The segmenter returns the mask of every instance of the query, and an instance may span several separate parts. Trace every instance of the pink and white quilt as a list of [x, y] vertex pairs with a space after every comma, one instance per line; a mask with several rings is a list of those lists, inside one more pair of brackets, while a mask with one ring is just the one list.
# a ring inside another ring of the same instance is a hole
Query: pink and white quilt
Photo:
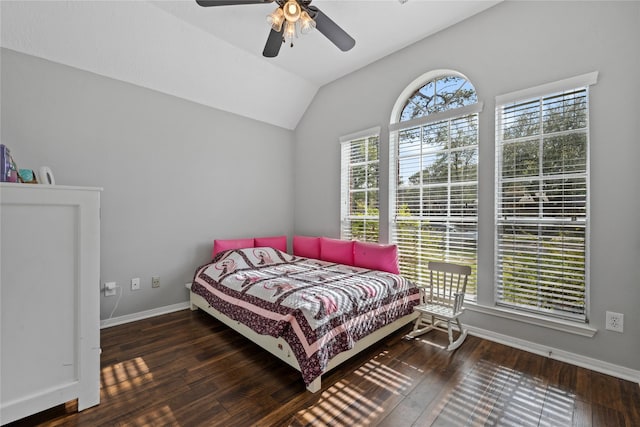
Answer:
[[211, 262], [197, 269], [191, 291], [205, 298], [210, 305], [230, 318], [246, 325], [258, 333], [283, 338], [290, 345], [299, 363], [304, 381], [308, 385], [324, 372], [330, 359], [341, 352], [351, 349], [355, 342], [378, 329], [410, 313], [419, 302], [419, 289], [400, 275], [294, 256], [271, 248], [261, 247], [225, 251], [218, 254]]

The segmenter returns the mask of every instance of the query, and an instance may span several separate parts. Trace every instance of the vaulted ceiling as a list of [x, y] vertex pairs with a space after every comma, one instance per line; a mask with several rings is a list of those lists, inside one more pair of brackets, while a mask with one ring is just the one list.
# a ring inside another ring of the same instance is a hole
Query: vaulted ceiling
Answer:
[[294, 129], [320, 87], [496, 4], [501, 0], [444, 1], [410, 0], [403, 4], [397, 0], [314, 0], [313, 4], [348, 32], [356, 41], [355, 48], [343, 53], [316, 30], [295, 40], [294, 47], [283, 45], [277, 58], [264, 58], [262, 52], [269, 30], [265, 17], [275, 8], [275, 4], [254, 4], [202, 8], [194, 0], [164, 1], [131, 0], [127, 1], [13, 1], [1, 0], [0, 5], [1, 27], [0, 41], [2, 46], [14, 50], [148, 88], [289, 129]]

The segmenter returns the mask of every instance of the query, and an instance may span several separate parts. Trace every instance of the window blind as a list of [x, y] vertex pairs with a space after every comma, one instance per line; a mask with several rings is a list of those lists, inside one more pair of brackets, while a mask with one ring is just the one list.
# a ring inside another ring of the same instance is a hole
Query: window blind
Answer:
[[588, 220], [589, 160], [588, 86], [566, 88], [539, 96], [496, 104], [496, 248], [496, 304], [574, 320], [587, 321], [588, 245]]
[[378, 153], [379, 143], [379, 127], [369, 131], [365, 131], [341, 138], [341, 239], [378, 242], [379, 238], [379, 157]]
[[467, 294], [475, 296], [476, 290], [477, 218], [478, 118], [477, 112], [460, 116], [448, 112], [448, 119], [436, 114], [424, 117], [418, 126], [415, 121], [406, 122], [406, 128], [396, 125], [390, 135], [391, 157], [390, 186], [392, 206], [391, 230], [392, 240], [399, 248], [401, 273], [419, 283], [428, 284], [428, 261], [433, 260], [452, 262], [472, 266], [472, 275], [469, 279]]

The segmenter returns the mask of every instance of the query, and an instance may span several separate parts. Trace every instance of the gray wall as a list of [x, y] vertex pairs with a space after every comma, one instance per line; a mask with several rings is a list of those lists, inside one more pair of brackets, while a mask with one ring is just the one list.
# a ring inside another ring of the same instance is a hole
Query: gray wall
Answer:
[[[598, 70], [599, 80], [591, 91], [591, 258], [590, 325], [599, 330], [594, 338], [586, 338], [473, 312], [465, 313], [465, 321], [473, 326], [637, 370], [640, 366], [640, 275], [637, 265], [640, 258], [640, 226], [637, 218], [640, 207], [638, 170], [640, 122], [638, 95], [640, 91], [640, 2], [505, 2], [322, 88], [296, 129], [295, 166], [295, 232], [339, 236], [340, 168], [339, 136], [382, 125], [381, 169], [384, 173], [380, 195], [382, 222], [388, 217], [388, 137], [387, 130], [393, 105], [404, 88], [425, 72], [437, 69], [453, 69], [466, 75], [475, 86], [485, 108], [480, 117], [479, 227], [479, 303], [489, 306], [493, 303], [494, 96]], [[604, 330], [605, 310], [624, 313], [624, 334]], [[389, 230], [385, 227], [381, 233], [386, 237]]]
[[[293, 132], [125, 83], [8, 50], [2, 49], [1, 141], [10, 147], [19, 167], [37, 169], [44, 164], [52, 167], [57, 184], [101, 187], [101, 281], [115, 281], [124, 288], [115, 317], [188, 301], [184, 284], [191, 281], [195, 268], [209, 260], [213, 239], [284, 234], [291, 235], [293, 220], [292, 181]], [[101, 319], [108, 318], [117, 297], [105, 297], [101, 293]], [[142, 290], [131, 292], [129, 280], [134, 277], [142, 278]], [[161, 276], [161, 288], [151, 289], [151, 276]]]

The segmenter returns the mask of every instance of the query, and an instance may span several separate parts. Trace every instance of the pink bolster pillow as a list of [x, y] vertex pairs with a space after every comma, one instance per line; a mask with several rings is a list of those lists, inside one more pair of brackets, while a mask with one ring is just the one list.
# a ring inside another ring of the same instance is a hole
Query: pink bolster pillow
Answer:
[[354, 265], [360, 267], [375, 270], [385, 271], [390, 273], [399, 274], [399, 263], [397, 245], [394, 244], [388, 245], [366, 242], [355, 241], [354, 246]]
[[285, 235], [281, 236], [265, 237], [254, 238], [254, 247], [269, 247], [280, 250], [280, 251], [285, 252], [287, 251], [287, 239]]
[[320, 239], [320, 259], [325, 261], [338, 263], [351, 266], [354, 265], [354, 242], [345, 240], [322, 237]]
[[316, 259], [320, 259], [320, 238], [316, 237], [300, 236], [294, 235], [293, 240], [293, 254], [300, 257]]
[[212, 258], [222, 251], [234, 249], [253, 248], [254, 246], [254, 238], [245, 238], [243, 239], [218, 239], [214, 240], [213, 252], [212, 253]]

